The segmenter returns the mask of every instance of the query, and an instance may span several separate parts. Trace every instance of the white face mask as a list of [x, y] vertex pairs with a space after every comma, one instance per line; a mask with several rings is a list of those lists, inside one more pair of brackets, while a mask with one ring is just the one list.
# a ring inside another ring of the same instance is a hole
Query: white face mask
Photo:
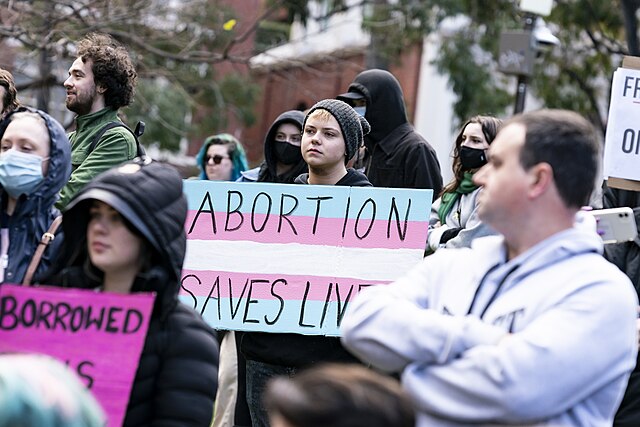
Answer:
[[31, 194], [39, 184], [43, 181], [42, 168], [42, 163], [45, 159], [40, 156], [33, 154], [25, 153], [11, 149], [0, 155], [0, 184], [11, 197], [16, 198], [23, 194]]
[[356, 112], [363, 117], [365, 116], [366, 110], [366, 106], [360, 106], [358, 107], [353, 107]]

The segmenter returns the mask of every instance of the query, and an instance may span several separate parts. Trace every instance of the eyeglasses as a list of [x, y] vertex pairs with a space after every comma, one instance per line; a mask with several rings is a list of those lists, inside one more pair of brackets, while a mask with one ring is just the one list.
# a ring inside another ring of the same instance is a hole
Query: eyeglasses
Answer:
[[209, 164], [212, 159], [214, 161], [212, 162], [216, 165], [220, 164], [224, 159], [228, 159], [231, 157], [227, 157], [219, 155], [215, 155], [211, 156], [212, 155], [207, 155], [205, 158], [205, 164]]

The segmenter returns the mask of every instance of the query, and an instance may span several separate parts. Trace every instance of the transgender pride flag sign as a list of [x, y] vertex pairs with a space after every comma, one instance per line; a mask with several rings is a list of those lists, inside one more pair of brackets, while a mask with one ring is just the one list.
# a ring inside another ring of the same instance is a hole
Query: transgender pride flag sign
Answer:
[[308, 335], [338, 335], [338, 328], [350, 302], [365, 287], [390, 283], [421, 260], [424, 252], [433, 190], [427, 190], [199, 181], [184, 181], [184, 189], [190, 207], [185, 226], [187, 234], [187, 250], [181, 282], [181, 300], [199, 311], [210, 325], [218, 329], [271, 332], [290, 332]]

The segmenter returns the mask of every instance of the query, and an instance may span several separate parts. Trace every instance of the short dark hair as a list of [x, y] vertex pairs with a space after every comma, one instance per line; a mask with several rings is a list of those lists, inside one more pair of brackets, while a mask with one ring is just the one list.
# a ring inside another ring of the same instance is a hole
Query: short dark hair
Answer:
[[594, 188], [599, 166], [600, 146], [593, 127], [587, 120], [577, 113], [566, 110], [557, 110], [547, 109], [521, 114], [511, 119], [508, 124], [516, 123], [525, 126], [525, 141], [520, 153], [520, 162], [524, 169], [528, 169], [539, 163], [548, 163], [553, 171], [555, 185], [562, 199], [567, 207], [579, 208], [587, 204]]
[[5, 87], [5, 92], [3, 100], [4, 109], [0, 111], [0, 115], [13, 111], [19, 107], [19, 103], [17, 99], [17, 91], [12, 74], [8, 71], [4, 69], [0, 68], [0, 86]]
[[290, 379], [285, 377], [276, 378], [269, 383], [265, 395], [264, 404], [270, 414], [278, 414], [295, 427], [322, 427], [326, 426], [339, 427], [413, 427], [415, 423], [415, 410], [409, 398], [395, 379], [378, 374], [362, 366], [350, 365], [328, 364], [306, 370]]
[[100, 33], [90, 33], [77, 43], [77, 53], [84, 63], [88, 60], [92, 61], [92, 69], [95, 84], [105, 86], [105, 95], [105, 105], [117, 109], [128, 105], [132, 102], [137, 81], [137, 74], [127, 50], [109, 35]]

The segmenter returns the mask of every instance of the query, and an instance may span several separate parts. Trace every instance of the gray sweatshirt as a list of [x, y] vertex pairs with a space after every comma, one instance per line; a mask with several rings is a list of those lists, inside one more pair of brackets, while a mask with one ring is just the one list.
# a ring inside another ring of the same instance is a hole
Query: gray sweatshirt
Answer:
[[586, 426], [610, 426], [635, 362], [637, 350], [636, 321], [638, 300], [632, 285], [626, 276], [602, 257], [602, 240], [592, 231], [573, 228], [550, 237], [511, 260], [507, 260], [502, 236], [492, 236], [475, 240], [471, 248], [441, 250], [427, 258], [395, 283], [372, 287], [359, 293], [345, 316], [341, 327], [343, 345], [362, 359], [384, 370], [402, 372], [402, 384], [417, 404], [420, 426], [487, 425], [494, 423], [513, 425]]

